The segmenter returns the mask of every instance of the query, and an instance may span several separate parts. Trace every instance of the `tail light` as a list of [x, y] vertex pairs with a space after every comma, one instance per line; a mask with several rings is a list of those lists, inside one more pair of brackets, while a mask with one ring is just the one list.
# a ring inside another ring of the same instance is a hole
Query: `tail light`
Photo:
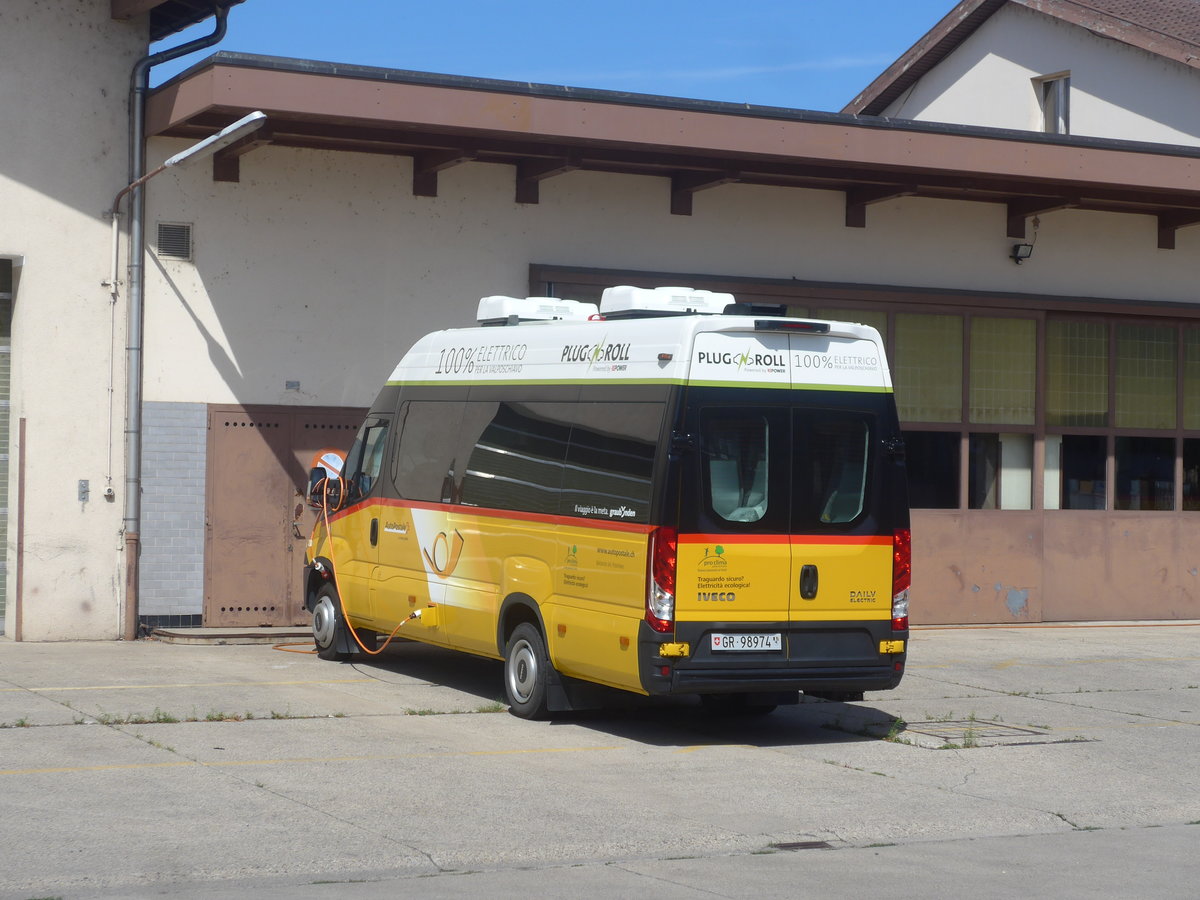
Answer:
[[908, 602], [911, 579], [911, 529], [897, 529], [893, 535], [893, 580], [892, 631], [908, 631]]
[[664, 633], [672, 631], [674, 618], [677, 541], [677, 534], [674, 529], [661, 527], [652, 531], [650, 539], [650, 557], [645, 619], [655, 631]]

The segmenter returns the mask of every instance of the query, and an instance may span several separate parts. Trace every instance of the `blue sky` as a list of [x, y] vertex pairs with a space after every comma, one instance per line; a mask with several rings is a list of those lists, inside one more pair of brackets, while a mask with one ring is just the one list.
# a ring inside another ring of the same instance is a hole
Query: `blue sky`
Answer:
[[[228, 33], [219, 50], [591, 88], [830, 111], [838, 111], [955, 5], [953, 0], [617, 0], [600, 3], [536, 0], [421, 3], [387, 0], [249, 0], [231, 9]], [[157, 84], [215, 51], [210, 50], [152, 70], [152, 84]], [[156, 50], [211, 32], [211, 20], [155, 46]]]

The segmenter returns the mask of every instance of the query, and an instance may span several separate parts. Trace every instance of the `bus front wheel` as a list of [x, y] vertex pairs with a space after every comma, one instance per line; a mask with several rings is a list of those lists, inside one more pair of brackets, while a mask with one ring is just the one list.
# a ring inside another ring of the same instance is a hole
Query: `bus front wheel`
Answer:
[[341, 611], [341, 606], [336, 589], [332, 584], [325, 584], [319, 590], [312, 611], [312, 619], [314, 642], [318, 657], [325, 660], [342, 661], [348, 659], [350, 654], [340, 649], [345, 643], [347, 625]]
[[516, 716], [527, 719], [543, 719], [547, 712], [547, 682], [551, 665], [547, 653], [544, 639], [536, 626], [529, 623], [522, 623], [515, 628], [507, 643], [504, 667], [504, 675], [506, 695], [511, 711]]

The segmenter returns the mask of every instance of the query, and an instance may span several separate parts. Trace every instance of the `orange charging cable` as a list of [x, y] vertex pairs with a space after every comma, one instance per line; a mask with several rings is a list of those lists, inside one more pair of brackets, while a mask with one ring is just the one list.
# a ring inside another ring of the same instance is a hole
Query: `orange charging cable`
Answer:
[[[337, 580], [337, 566], [334, 548], [334, 540], [329, 517], [329, 476], [321, 482], [322, 501], [321, 508], [327, 543], [327, 550], [332, 568], [330, 576], [337, 594], [340, 611], [347, 629], [362, 652], [372, 656], [380, 655], [394, 639], [401, 628], [411, 620], [421, 618], [422, 609], [415, 610], [399, 623], [378, 648], [373, 650], [366, 647], [358, 636], [347, 615], [345, 606], [344, 597]], [[345, 500], [346, 491], [343, 489], [340, 493], [335, 511], [340, 510]], [[433, 608], [437, 605], [431, 602], [424, 608]]]

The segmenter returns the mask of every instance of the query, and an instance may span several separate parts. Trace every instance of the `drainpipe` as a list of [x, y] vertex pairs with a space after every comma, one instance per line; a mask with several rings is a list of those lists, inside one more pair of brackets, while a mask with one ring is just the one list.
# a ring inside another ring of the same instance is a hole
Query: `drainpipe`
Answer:
[[[123, 619], [123, 640], [135, 640], [138, 632], [138, 562], [140, 550], [142, 406], [143, 366], [142, 356], [144, 296], [144, 187], [140, 184], [131, 191], [129, 241], [129, 297], [126, 365], [127, 385], [125, 443], [125, 490], [123, 527], [125, 559], [125, 603]], [[220, 43], [226, 33], [229, 2], [215, 2], [214, 6], [215, 26], [211, 34], [179, 46], [148, 55], [137, 62], [132, 70], [130, 102], [131, 129], [129, 183], [134, 183], [143, 176], [145, 165], [145, 98], [149, 88], [149, 71], [154, 66]]]

